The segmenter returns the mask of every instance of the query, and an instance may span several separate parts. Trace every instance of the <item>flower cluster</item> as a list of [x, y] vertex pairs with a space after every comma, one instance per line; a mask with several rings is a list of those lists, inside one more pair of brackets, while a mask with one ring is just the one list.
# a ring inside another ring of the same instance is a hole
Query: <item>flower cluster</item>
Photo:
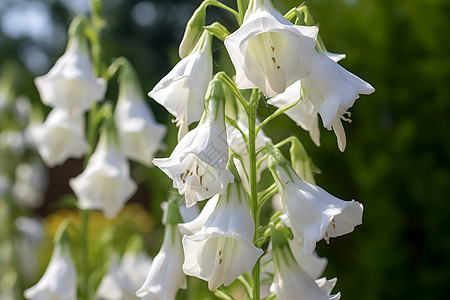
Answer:
[[[189, 22], [179, 51], [184, 57], [165, 78], [148, 94], [175, 116], [179, 132], [179, 141], [169, 158], [154, 159], [154, 164], [170, 177], [180, 194], [184, 194], [187, 208], [209, 198], [200, 215], [190, 222], [179, 224], [184, 254], [183, 273], [208, 281], [209, 290], [215, 290], [222, 285], [227, 286], [244, 273], [252, 274], [254, 281], [260, 277], [251, 272], [263, 252], [260, 248], [267, 240], [272, 240], [274, 261], [273, 290], [279, 299], [339, 299], [340, 294], [330, 295], [336, 281], [319, 277], [325, 267], [324, 262], [314, 251], [316, 243], [323, 239], [328, 243], [330, 238], [349, 233], [362, 222], [362, 205], [355, 201], [343, 201], [329, 194], [319, 187], [306, 181], [314, 182], [311, 161], [299, 142], [291, 139], [291, 157], [296, 172], [260, 128], [272, 118], [259, 123], [252, 112], [258, 101], [259, 95], [253, 91], [250, 101], [241, 96], [239, 89], [259, 89], [272, 105], [277, 106], [310, 134], [316, 145], [320, 146], [319, 113], [325, 128], [335, 130], [340, 151], [345, 150], [345, 136], [341, 121], [360, 94], [371, 94], [374, 90], [370, 85], [336, 64], [343, 56], [327, 52], [318, 38], [318, 27], [307, 23], [310, 17], [306, 7], [297, 8], [294, 15], [298, 19], [295, 25], [283, 16], [266, 0], [250, 1], [239, 28], [231, 35], [217, 22], [202, 31], [194, 26], [203, 26], [205, 6], [200, 5]], [[275, 214], [270, 233], [255, 236], [255, 224], [259, 223], [258, 214], [262, 200], [257, 198], [257, 183], [267, 163], [276, 184], [261, 194], [267, 199], [277, 190], [281, 197], [281, 213]], [[222, 72], [217, 73], [209, 83], [208, 90], [204, 88], [210, 77], [211, 44], [211, 34], [223, 41], [236, 72], [235, 82]], [[238, 109], [232, 118], [224, 107], [225, 101]], [[200, 119], [197, 127], [189, 132], [187, 125]], [[282, 234], [284, 227], [292, 236]], [[152, 267], [151, 278], [156, 278]]]
[[[317, 242], [350, 233], [362, 222], [363, 205], [355, 200], [345, 201], [331, 195], [315, 184], [313, 172], [316, 168], [298, 138], [292, 137], [275, 144], [261, 129], [278, 115], [285, 113], [310, 134], [314, 144], [320, 145], [319, 114], [324, 127], [335, 132], [340, 150], [345, 151], [346, 139], [342, 122], [360, 94], [371, 94], [374, 90], [372, 86], [343, 68], [337, 63], [345, 56], [327, 52], [306, 6], [294, 8], [284, 16], [267, 0], [250, 0], [247, 8], [238, 0], [239, 12], [218, 1], [204, 1], [189, 20], [179, 51], [181, 60], [147, 94], [174, 116], [178, 132], [178, 142], [169, 157], [153, 158], [160, 148], [167, 128], [158, 124], [142, 96], [137, 73], [125, 58], [117, 59], [99, 78], [95, 77], [82, 21], [73, 22], [68, 48], [49, 73], [35, 80], [44, 104], [54, 107], [44, 123], [31, 126], [29, 130], [45, 163], [51, 167], [62, 163], [69, 157], [87, 156], [84, 172], [68, 181], [82, 210], [100, 209], [107, 218], [115, 217], [138, 187], [130, 176], [129, 158], [148, 167], [155, 165], [171, 179], [173, 188], [183, 197], [171, 197], [163, 205], [164, 238], [159, 252], [152, 261], [142, 250], [126, 252], [120, 261], [116, 253], [96, 292], [98, 299], [175, 299], [179, 288], [189, 288], [186, 276], [193, 276], [208, 282], [208, 289], [224, 299], [232, 298], [226, 287], [238, 279], [251, 299], [258, 300], [265, 291], [270, 299], [340, 299], [340, 293], [331, 294], [337, 280], [321, 277], [328, 261], [315, 252]], [[75, 274], [67, 253], [58, 241], [50, 266], [39, 283], [25, 292], [26, 298], [59, 297], [63, 299], [75, 299]], [[234, 79], [222, 71], [213, 74], [212, 43], [214, 38], [221, 40], [236, 72]], [[232, 33], [218, 21], [205, 27], [206, 8], [210, 5], [221, 7], [235, 16], [240, 27]], [[115, 104], [92, 105], [104, 98], [107, 80], [119, 70], [119, 95]], [[274, 113], [261, 120], [257, 118], [258, 105], [261, 99], [278, 108]], [[276, 194], [281, 200], [277, 210], [262, 219], [263, 207]], [[266, 292], [261, 284], [261, 257], [268, 262], [267, 280], [272, 283]], [[290, 163], [278, 148], [290, 144]], [[93, 105], [88, 119], [86, 140], [84, 115]], [[59, 273], [58, 281], [57, 286], [50, 284]], [[260, 224], [265, 219], [270, 220], [267, 224]]]

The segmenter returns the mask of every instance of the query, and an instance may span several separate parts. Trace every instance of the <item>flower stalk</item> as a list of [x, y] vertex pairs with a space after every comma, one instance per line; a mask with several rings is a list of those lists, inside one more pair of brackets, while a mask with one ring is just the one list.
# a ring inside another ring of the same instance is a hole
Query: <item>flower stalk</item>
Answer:
[[[250, 165], [250, 206], [256, 229], [254, 237], [254, 244], [259, 240], [258, 229], [260, 221], [260, 208], [258, 204], [257, 183], [257, 170], [256, 145], [255, 140], [256, 142], [256, 111], [258, 103], [259, 93], [257, 90], [253, 90], [250, 103], [247, 109], [248, 125], [249, 129], [248, 146]], [[253, 299], [260, 299], [260, 260], [258, 259], [253, 269], [252, 275], [253, 283]]]

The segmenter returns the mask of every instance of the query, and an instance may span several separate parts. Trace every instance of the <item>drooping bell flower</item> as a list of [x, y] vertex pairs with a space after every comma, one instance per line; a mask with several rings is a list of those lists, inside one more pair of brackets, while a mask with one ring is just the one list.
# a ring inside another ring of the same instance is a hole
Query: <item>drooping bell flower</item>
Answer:
[[310, 101], [319, 113], [322, 119], [324, 127], [330, 130], [333, 129], [337, 137], [339, 150], [344, 151], [346, 146], [346, 141], [345, 132], [341, 120], [350, 120], [345, 117], [346, 112], [354, 103], [360, 94], [372, 94], [375, 90], [371, 85], [359, 78], [342, 67], [336, 62], [341, 57], [332, 56], [330, 57], [319, 50], [315, 50], [312, 60], [312, 68], [310, 76], [301, 80], [301, 90], [303, 101]]
[[[292, 253], [288, 243], [281, 234], [271, 226], [271, 234], [275, 267], [274, 268], [274, 282], [273, 282], [276, 295], [278, 300], [305, 299], [330, 300], [336, 300], [340, 299], [340, 293], [333, 295], [328, 294], [329, 288], [328, 284], [323, 290], [318, 284], [297, 262]], [[320, 281], [319, 282], [323, 287], [327, 282]]]
[[240, 28], [226, 38], [224, 43], [236, 70], [236, 85], [241, 89], [260, 88], [266, 97], [272, 97], [285, 91], [286, 87], [300, 79], [309, 75], [311, 71], [311, 62], [318, 32], [318, 28], [314, 26], [296, 26], [283, 17], [271, 4], [269, 0], [251, 0], [245, 14], [244, 21]]
[[356, 226], [362, 224], [362, 217], [363, 207], [361, 203], [354, 201], [344, 201], [333, 196], [317, 186], [306, 182], [299, 178], [293, 169], [286, 161], [278, 149], [273, 148], [269, 152], [269, 168], [276, 183], [282, 199], [281, 203], [284, 211], [288, 219], [288, 226], [293, 230], [294, 238], [303, 241], [303, 253], [310, 254], [314, 251], [316, 243], [322, 239], [328, 242], [330, 238], [346, 234], [352, 232]]
[[198, 201], [204, 200], [218, 194], [224, 194], [229, 183], [233, 181], [233, 176], [226, 168], [228, 161], [228, 148], [224, 117], [224, 100], [222, 83], [217, 79], [213, 79], [210, 83], [206, 97], [206, 107], [202, 118], [197, 127], [186, 134], [176, 146], [169, 158], [157, 158], [152, 162], [173, 180], [173, 187], [178, 189], [179, 193], [185, 195], [186, 206], [189, 207], [193, 205]]
[[[103, 278], [96, 292], [97, 299], [108, 300], [135, 300], [139, 299], [135, 294], [136, 290], [142, 285], [152, 264], [152, 258], [145, 253], [142, 247], [142, 240], [136, 236], [133, 236], [128, 243], [126, 250], [119, 262], [118, 255], [113, 255], [111, 265], [107, 273]], [[140, 299], [151, 299], [151, 298], [147, 296]]]
[[173, 69], [163, 78], [156, 85], [148, 94], [152, 98], [167, 109], [176, 119], [175, 120], [179, 129], [178, 138], [179, 140], [188, 132], [188, 125], [201, 119], [204, 107], [203, 100], [212, 76], [212, 65], [211, 42], [212, 38], [209, 33], [205, 30], [198, 41], [195, 47], [190, 54], [177, 63]]
[[49, 167], [54, 167], [63, 163], [69, 158], [81, 158], [87, 151], [89, 147], [85, 137], [85, 124], [84, 117], [81, 113], [73, 112], [69, 112], [60, 108], [54, 108], [48, 115], [45, 121], [40, 124], [30, 124], [26, 131], [27, 138], [35, 145], [44, 163]]
[[202, 227], [201, 230], [192, 235], [185, 235], [183, 238], [183, 244], [185, 259], [183, 266], [183, 271], [188, 275], [195, 276], [204, 280], [208, 281], [208, 287], [211, 291], [216, 289], [223, 284], [226, 286], [230, 285], [234, 280], [245, 272], [251, 273], [253, 267], [258, 259], [264, 252], [260, 249], [255, 247], [252, 242], [255, 226], [249, 210], [248, 204], [243, 187], [237, 183], [233, 183], [228, 186], [227, 195], [221, 196], [217, 205]]
[[35, 83], [41, 97], [41, 101], [48, 106], [61, 108], [71, 112], [75, 111], [81, 113], [89, 109], [93, 103], [103, 99], [106, 89], [106, 81], [101, 78], [95, 78], [92, 63], [89, 54], [89, 50], [86, 38], [83, 34], [83, 24], [77, 17], [72, 23], [69, 30], [69, 40], [67, 48], [65, 52], [56, 62], [50, 71], [46, 74], [35, 79]]
[[181, 236], [176, 225], [182, 221], [179, 213], [178, 206], [172, 202], [169, 202], [167, 221], [165, 228], [163, 243], [159, 252], [153, 260], [152, 264], [145, 280], [141, 287], [136, 292], [136, 297], [149, 297], [143, 299], [156, 300], [174, 300], [177, 293], [180, 288], [186, 288], [186, 280], [185, 275], [182, 270], [183, 258], [183, 251], [181, 241]]
[[130, 178], [129, 163], [121, 153], [118, 147], [117, 140], [112, 132], [107, 132], [105, 128], [101, 134], [99, 141], [94, 152], [90, 158], [84, 171], [76, 177], [69, 180], [69, 184], [77, 197], [81, 208], [84, 209], [101, 209], [107, 218], [112, 218], [116, 216], [124, 206], [126, 202], [135, 192], [137, 188], [137, 184]]
[[63, 230], [59, 230], [57, 235], [58, 237], [52, 256], [45, 272], [39, 281], [33, 286], [24, 291], [24, 298], [32, 300], [52, 299], [69, 300], [77, 300], [77, 275], [75, 267], [71, 257], [70, 248], [65, 227]]
[[129, 158], [135, 160], [148, 166], [152, 166], [152, 161], [156, 152], [164, 147], [162, 140], [167, 130], [165, 126], [156, 122], [153, 114], [149, 107], [145, 102], [142, 95], [137, 75], [131, 64], [127, 61], [121, 68], [119, 80], [119, 97], [114, 112], [114, 116], [119, 137], [122, 153]]

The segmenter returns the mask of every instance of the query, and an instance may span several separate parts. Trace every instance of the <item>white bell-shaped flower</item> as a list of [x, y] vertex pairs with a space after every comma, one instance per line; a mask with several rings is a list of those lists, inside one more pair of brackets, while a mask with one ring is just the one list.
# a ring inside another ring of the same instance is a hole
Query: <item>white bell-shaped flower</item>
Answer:
[[329, 287], [328, 285], [323, 288], [327, 281], [320, 280], [319, 283], [323, 287], [319, 287], [318, 283], [303, 269], [299, 266], [288, 247], [278, 248], [274, 248], [274, 259], [275, 263], [274, 286], [277, 297], [278, 300], [305, 299], [330, 300], [336, 300], [340, 299], [341, 294], [329, 295]]
[[[136, 290], [140, 288], [146, 277], [147, 273], [150, 268], [152, 263], [152, 259], [142, 251], [138, 252], [125, 252], [120, 261], [118, 260], [117, 255], [113, 256], [111, 265], [108, 272], [103, 278], [97, 290], [97, 299], [110, 300], [135, 300], [139, 299], [135, 294]], [[152, 299], [148, 297], [144, 297], [141, 299]]]
[[65, 243], [57, 243], [54, 250], [46, 271], [37, 284], [29, 288], [24, 291], [24, 298], [32, 300], [52, 299], [65, 300], [77, 300], [77, 273], [71, 257], [69, 244]]
[[[298, 80], [287, 88], [284, 92], [275, 96], [268, 100], [268, 103], [279, 108], [285, 107], [301, 99], [297, 104], [284, 113], [293, 120], [300, 127], [309, 132], [311, 138], [316, 145], [320, 147], [320, 136], [318, 112], [308, 96], [307, 92], [302, 91], [302, 80]], [[345, 54], [339, 54], [327, 52], [327, 56], [336, 62], [337, 62], [345, 58]]]
[[26, 131], [27, 139], [31, 141], [36, 147], [44, 163], [49, 167], [53, 167], [62, 164], [69, 158], [81, 158], [87, 151], [89, 147], [85, 137], [85, 124], [84, 117], [81, 113], [73, 112], [70, 113], [64, 109], [54, 108], [48, 115], [44, 123], [38, 124], [30, 124]]
[[248, 205], [244, 190], [239, 184], [233, 183], [228, 188], [227, 196], [221, 196], [218, 203], [213, 212], [206, 221], [201, 230], [190, 236], [186, 235], [183, 238], [183, 244], [185, 259], [183, 266], [183, 271], [188, 275], [195, 276], [204, 280], [208, 281], [208, 288], [213, 291], [223, 284], [226, 286], [230, 285], [234, 280], [245, 272], [250, 273], [257, 260], [264, 252], [260, 249], [255, 247], [252, 242], [255, 226]]
[[162, 141], [167, 130], [165, 126], [156, 122], [152, 112], [141, 95], [141, 91], [137, 76], [131, 65], [128, 63], [121, 67], [120, 80], [120, 88], [118, 100], [115, 108], [114, 115], [119, 137], [122, 153], [129, 158], [135, 160], [148, 166], [152, 166], [152, 161], [156, 152], [165, 146]]
[[31, 209], [39, 207], [43, 203], [45, 190], [47, 188], [48, 178], [47, 170], [41, 161], [35, 161], [28, 163], [21, 163], [15, 168], [16, 179], [12, 188], [12, 194], [16, 203], [18, 203], [20, 207]]
[[186, 206], [189, 207], [193, 205], [197, 202], [211, 197], [217, 194], [224, 194], [228, 184], [232, 182], [234, 177], [226, 168], [228, 160], [228, 148], [224, 117], [223, 92], [223, 88], [221, 82], [216, 79], [212, 81], [208, 90], [206, 99], [207, 103], [203, 117], [196, 128], [186, 134], [176, 146], [169, 158], [162, 158], [154, 159], [153, 163], [169, 176], [173, 181], [173, 187], [178, 189], [179, 193], [185, 195]]
[[204, 107], [203, 100], [212, 76], [211, 35], [205, 30], [195, 47], [189, 55], [176, 64], [174, 68], [163, 78], [156, 85], [148, 94], [152, 98], [167, 109], [176, 119], [175, 120], [179, 128], [179, 139], [185, 135], [188, 129], [187, 126], [193, 122], [200, 120]]
[[317, 241], [324, 239], [328, 242], [330, 238], [346, 234], [352, 232], [355, 226], [362, 224], [363, 207], [361, 203], [354, 201], [344, 201], [331, 195], [319, 187], [306, 182], [299, 178], [293, 169], [285, 163], [277, 164], [274, 160], [273, 156], [269, 156], [269, 165], [273, 176], [277, 184], [281, 196], [283, 209], [288, 219], [287, 224], [292, 230], [295, 238], [299, 240], [303, 241], [303, 252], [310, 255], [314, 250]]
[[245, 15], [244, 21], [240, 28], [226, 38], [224, 42], [236, 71], [236, 84], [241, 89], [260, 88], [266, 97], [272, 97], [285, 91], [286, 87], [300, 79], [309, 75], [311, 71], [311, 63], [318, 31], [317, 27], [298, 26], [291, 23], [282, 16], [271, 4], [269, 0], [251, 0]]
[[52, 107], [58, 107], [70, 111], [76, 111], [80, 113], [89, 109], [93, 103], [103, 99], [106, 89], [106, 80], [94, 77], [93, 68], [86, 39], [78, 32], [83, 25], [74, 23], [79, 21], [77, 18], [71, 26], [72, 34], [69, 38], [69, 42], [66, 51], [56, 62], [50, 71], [46, 74], [35, 79], [35, 83], [41, 97], [41, 101], [45, 104]]
[[181, 236], [176, 224], [181, 221], [181, 216], [179, 212], [178, 206], [171, 202], [168, 209], [167, 224], [166, 223], [163, 243], [159, 252], [153, 260], [152, 264], [145, 280], [141, 287], [136, 292], [136, 297], [149, 297], [143, 299], [154, 300], [174, 300], [179, 288], [186, 288], [186, 277], [182, 270], [183, 258], [183, 253], [181, 241]]
[[301, 80], [301, 90], [303, 100], [312, 102], [322, 119], [324, 127], [330, 130], [334, 130], [338, 140], [339, 150], [344, 151], [346, 144], [345, 132], [340, 119], [350, 121], [344, 116], [348, 109], [352, 106], [360, 94], [370, 94], [376, 90], [369, 84], [340, 66], [336, 61], [338, 58], [328, 56], [320, 51], [314, 51], [312, 62], [311, 76]]
[[129, 163], [120, 152], [113, 136], [109, 136], [110, 133], [103, 132], [100, 137], [98, 144], [94, 152], [90, 158], [84, 171], [76, 177], [69, 180], [69, 184], [77, 197], [81, 208], [86, 209], [101, 209], [107, 218], [112, 218], [117, 215], [123, 207], [128, 199], [134, 194], [137, 188], [137, 184], [130, 178], [129, 171]]

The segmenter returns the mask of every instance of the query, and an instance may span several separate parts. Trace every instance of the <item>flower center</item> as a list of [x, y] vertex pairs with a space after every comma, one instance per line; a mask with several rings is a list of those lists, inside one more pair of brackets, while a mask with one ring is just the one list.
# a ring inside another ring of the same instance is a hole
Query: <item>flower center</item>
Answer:
[[267, 79], [269, 85], [272, 90], [278, 93], [280, 93], [284, 91], [286, 87], [286, 80], [284, 74], [281, 67], [279, 63], [279, 55], [272, 36], [278, 34], [273, 32], [266, 32], [259, 34], [249, 40], [248, 47], [250, 54]]
[[182, 173], [179, 176], [183, 183], [184, 184], [186, 184], [189, 180], [191, 185], [193, 180], [196, 181], [196, 177], [198, 180], [200, 187], [206, 189], [204, 190], [208, 191], [208, 189], [204, 184], [204, 178], [206, 173], [202, 175], [200, 175], [201, 169], [199, 165], [195, 163], [192, 169], [188, 168]]

